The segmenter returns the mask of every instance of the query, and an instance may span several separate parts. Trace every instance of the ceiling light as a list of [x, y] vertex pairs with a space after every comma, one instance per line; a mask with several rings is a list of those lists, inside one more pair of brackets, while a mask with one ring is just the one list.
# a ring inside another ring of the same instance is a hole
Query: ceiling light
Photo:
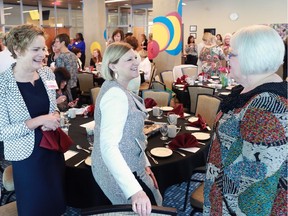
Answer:
[[11, 15], [13, 13], [4, 13], [4, 16]]
[[12, 7], [8, 7], [4, 8], [4, 10], [9, 10], [14, 8]]
[[183, 2], [182, 1], [182, 6], [185, 6], [187, 4]]

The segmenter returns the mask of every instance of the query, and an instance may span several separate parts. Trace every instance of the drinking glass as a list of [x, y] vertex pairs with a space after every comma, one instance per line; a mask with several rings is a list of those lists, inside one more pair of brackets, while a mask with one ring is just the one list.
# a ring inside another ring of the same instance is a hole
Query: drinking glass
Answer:
[[83, 116], [84, 118], [88, 118], [88, 112], [87, 107], [88, 109], [88, 104], [83, 104], [81, 108], [83, 108]]
[[87, 140], [90, 146], [88, 149], [91, 150], [93, 149], [94, 139], [94, 130], [91, 128], [86, 128], [87, 138]]
[[160, 108], [158, 114], [157, 119], [162, 119], [163, 110], [161, 109]]
[[160, 127], [160, 132], [162, 136], [159, 138], [162, 140], [167, 140], [168, 139], [167, 135], [168, 131], [168, 127], [167, 124], [163, 124], [161, 128]]

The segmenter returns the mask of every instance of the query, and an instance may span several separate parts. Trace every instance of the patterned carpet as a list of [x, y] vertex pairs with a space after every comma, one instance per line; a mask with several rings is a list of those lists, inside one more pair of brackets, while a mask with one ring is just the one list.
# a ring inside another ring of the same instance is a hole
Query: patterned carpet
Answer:
[[[168, 188], [165, 193], [164, 196], [163, 206], [177, 208], [179, 216], [189, 216], [192, 210], [192, 208], [190, 205], [189, 200], [190, 196], [188, 199], [187, 206], [185, 211], [183, 211], [183, 206], [186, 189], [186, 183], [183, 183], [179, 185], [174, 185]], [[79, 216], [80, 214], [80, 209], [70, 208], [72, 207], [67, 207], [67, 210], [64, 216]], [[193, 190], [195, 190], [199, 183], [191, 182], [191, 184], [189, 194], [191, 194]], [[196, 174], [192, 177], [194, 178], [203, 179], [205, 175], [201, 174]], [[0, 175], [1, 189], [2, 187], [2, 175]], [[10, 200], [12, 201], [16, 199], [15, 194]], [[196, 213], [195, 216], [199, 216], [203, 214], [200, 213]], [[8, 164], [5, 163], [3, 167], [6, 167]], [[5, 197], [4, 195], [4, 199], [5, 201]]]

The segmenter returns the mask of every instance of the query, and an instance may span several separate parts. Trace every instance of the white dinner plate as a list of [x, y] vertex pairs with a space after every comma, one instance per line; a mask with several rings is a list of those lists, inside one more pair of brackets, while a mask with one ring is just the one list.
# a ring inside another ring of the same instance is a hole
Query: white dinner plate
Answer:
[[152, 111], [152, 108], [146, 108], [147, 113], [148, 112]]
[[163, 147], [156, 147], [158, 148], [154, 148], [150, 150], [150, 152], [153, 156], [160, 157], [168, 157], [172, 155], [173, 153], [174, 152], [170, 149]]
[[172, 111], [173, 109], [174, 108], [169, 106], [166, 106], [159, 108], [163, 111]]
[[181, 84], [175, 84], [175, 87], [183, 88], [185, 85]]
[[210, 134], [201, 132], [196, 132], [191, 134], [193, 135], [197, 138], [196, 139], [201, 141], [208, 140], [210, 138]]
[[212, 79], [219, 79], [219, 76], [211, 76]]
[[194, 116], [192, 117], [191, 117], [187, 120], [192, 123], [193, 122], [197, 121], [198, 119], [199, 118]]
[[225, 95], [230, 95], [232, 93], [230, 92], [221, 92], [218, 94]]
[[91, 156], [88, 156], [85, 160], [85, 164], [89, 166], [91, 166]]

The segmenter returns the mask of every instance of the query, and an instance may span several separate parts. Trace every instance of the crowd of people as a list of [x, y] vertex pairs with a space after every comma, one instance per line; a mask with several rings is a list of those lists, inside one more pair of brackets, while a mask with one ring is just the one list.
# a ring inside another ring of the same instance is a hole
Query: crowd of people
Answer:
[[[196, 44], [194, 36], [189, 36], [185, 50], [187, 57], [186, 64], [198, 64], [210, 74], [216, 73], [223, 64], [229, 61], [231, 75], [239, 84], [221, 104], [221, 108], [215, 121], [215, 129], [208, 159], [204, 193], [204, 215], [287, 215], [287, 207], [285, 199], [287, 192], [287, 82], [275, 73], [283, 63], [284, 56], [287, 51], [281, 38], [276, 31], [267, 26], [257, 25], [242, 28], [233, 34], [225, 34], [223, 41], [221, 34], [216, 37], [209, 33], [203, 33], [203, 44]], [[8, 64], [0, 68], [0, 141], [4, 143], [4, 153], [7, 160], [12, 161], [15, 190], [17, 197], [18, 215], [62, 215], [66, 209], [64, 190], [65, 176], [65, 163], [63, 153], [42, 148], [40, 144], [44, 131], [56, 130], [60, 125], [60, 112], [77, 106], [77, 73], [85, 67], [85, 41], [81, 33], [76, 33], [76, 40], [71, 40], [67, 34], [60, 34], [55, 37], [51, 45], [51, 53], [47, 55], [44, 30], [33, 25], [26, 24], [15, 27], [6, 36], [0, 35], [0, 56], [5, 51]], [[113, 204], [131, 204], [133, 211], [143, 216], [150, 215], [152, 205], [162, 205], [162, 197], [159, 191], [157, 182], [145, 153], [147, 138], [143, 132], [144, 122], [148, 114], [142, 99], [138, 94], [142, 73], [145, 80], [149, 79], [153, 52], [153, 35], [149, 34], [149, 39], [143, 34], [140, 42], [132, 34], [126, 34], [120, 29], [116, 29], [113, 33], [103, 56], [98, 48], [93, 50], [89, 65], [96, 68], [101, 63], [101, 75], [105, 80], [96, 101], [94, 115], [95, 124], [94, 135], [94, 146], [92, 152], [92, 173], [98, 185]], [[48, 68], [42, 63], [46, 57]]]

